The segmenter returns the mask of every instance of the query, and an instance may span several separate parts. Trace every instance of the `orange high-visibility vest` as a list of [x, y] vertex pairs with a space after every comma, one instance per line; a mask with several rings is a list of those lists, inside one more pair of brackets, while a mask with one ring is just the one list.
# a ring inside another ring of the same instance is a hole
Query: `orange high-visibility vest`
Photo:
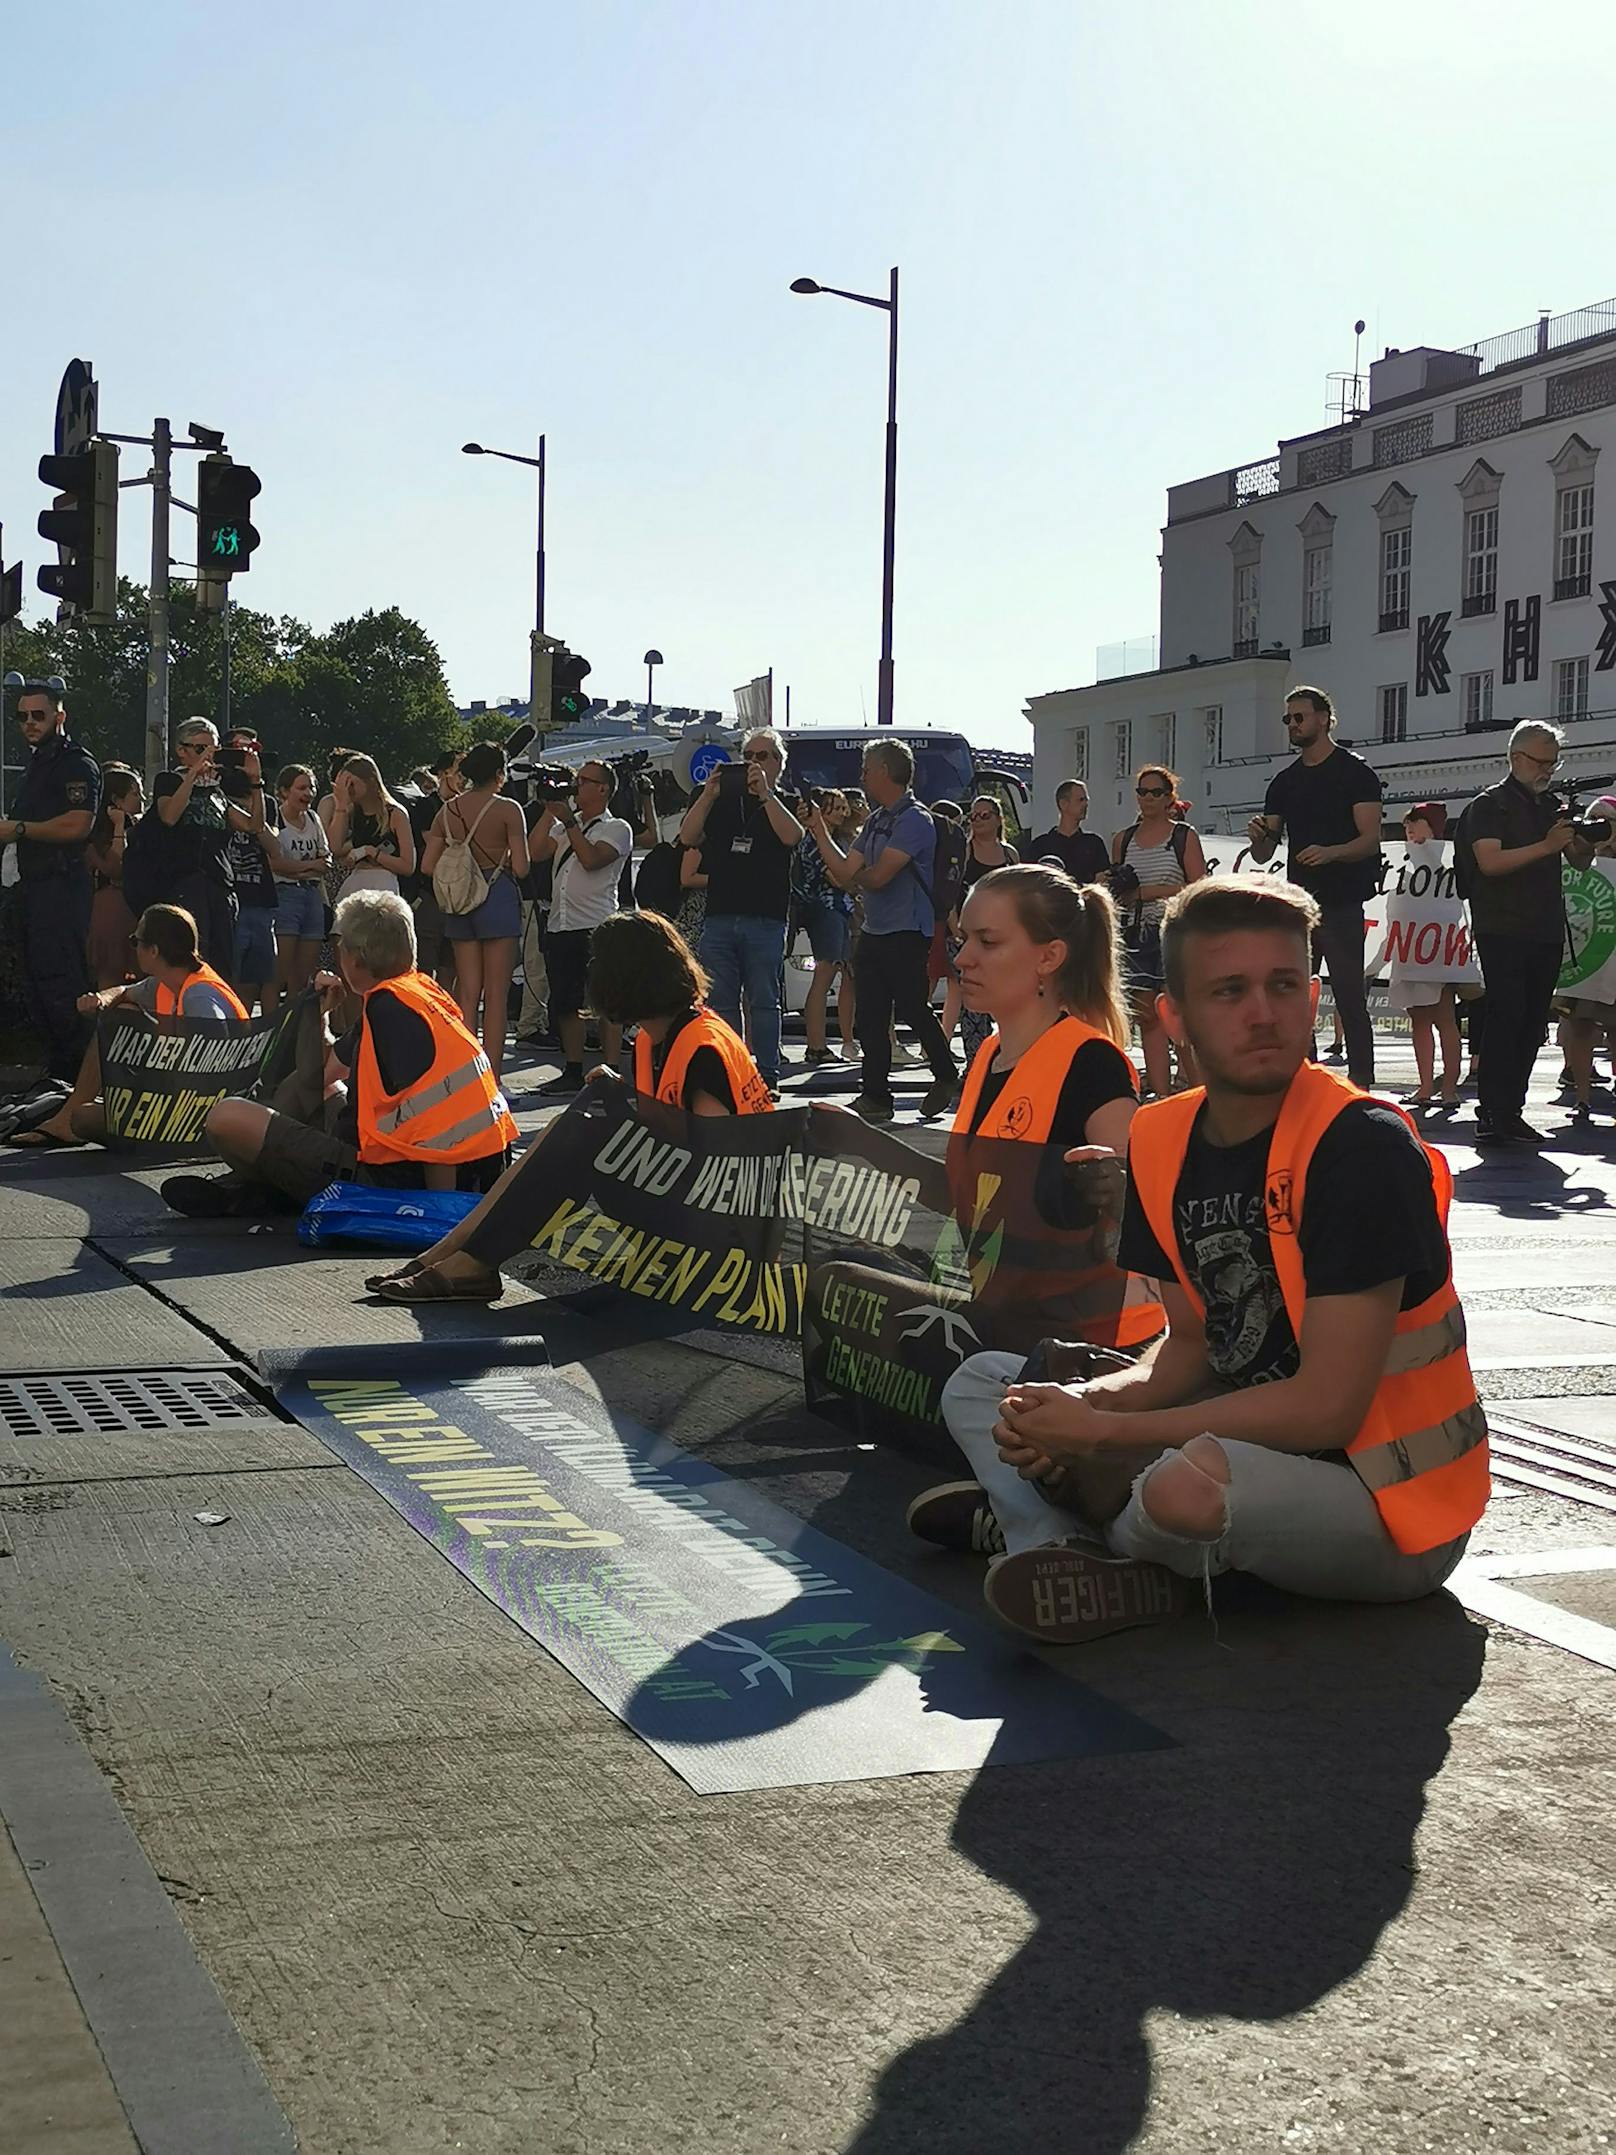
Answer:
[[[1452, 1283], [1451, 1256], [1442, 1288], [1415, 1307], [1400, 1312], [1369, 1412], [1347, 1448], [1349, 1461], [1372, 1494], [1389, 1535], [1401, 1552], [1413, 1554], [1447, 1543], [1472, 1528], [1485, 1508], [1490, 1488], [1486, 1421], [1468, 1362], [1464, 1316]], [[1300, 1238], [1309, 1163], [1319, 1140], [1340, 1111], [1368, 1095], [1319, 1064], [1303, 1063], [1290, 1084], [1270, 1141], [1263, 1197], [1274, 1265], [1293, 1332], [1301, 1340], [1307, 1298]], [[1204, 1319], [1204, 1307], [1187, 1274], [1174, 1225], [1174, 1200], [1195, 1117], [1206, 1094], [1199, 1088], [1140, 1109], [1131, 1133], [1130, 1172], [1148, 1223], [1193, 1305]], [[1440, 1151], [1422, 1145], [1431, 1168], [1439, 1218], [1445, 1235], [1452, 1193], [1452, 1173]]]
[[250, 1015], [230, 985], [209, 965], [200, 961], [197, 966], [183, 981], [178, 991], [168, 989], [159, 981], [156, 986], [155, 1013], [160, 1017], [183, 1015], [183, 998], [189, 987], [198, 982], [206, 984], [230, 1005], [236, 1019], [247, 1022]]
[[[975, 1140], [1012, 1139], [1047, 1146], [1060, 1096], [1075, 1054], [1091, 1040], [1114, 1041], [1070, 1013], [1060, 1018], [1018, 1059], [978, 1129], [971, 1129], [976, 1107], [1000, 1042], [996, 1032], [982, 1044], [967, 1076], [952, 1128], [948, 1159], [957, 1219], [971, 1250], [984, 1251], [1003, 1219], [994, 1216], [994, 1192], [984, 1192], [971, 1155]], [[1104, 1316], [1063, 1320], [1059, 1336], [1111, 1347], [1140, 1345], [1163, 1331], [1167, 1314], [1147, 1281], [1120, 1271], [1108, 1258], [1068, 1272], [1039, 1261], [1043, 1251], [1053, 1255], [1069, 1248], [1073, 1237], [1062, 1235], [1032, 1248], [1024, 1237], [1008, 1261], [1002, 1252], [984, 1286], [993, 1304], [1112, 1302]]]
[[640, 1092], [679, 1109], [684, 1106], [684, 1090], [692, 1057], [702, 1048], [714, 1048], [724, 1064], [737, 1114], [744, 1115], [772, 1111], [771, 1095], [745, 1044], [721, 1017], [701, 1005], [676, 1034], [659, 1078], [654, 1084], [652, 1043], [642, 1027], [635, 1040], [635, 1085]]
[[465, 1025], [457, 1005], [436, 982], [414, 971], [378, 983], [366, 996], [385, 990], [422, 1018], [431, 1030], [434, 1049], [432, 1065], [418, 1082], [399, 1094], [385, 1092], [369, 1025], [362, 1027], [356, 1074], [359, 1161], [369, 1165], [409, 1161], [425, 1165], [455, 1165], [497, 1154], [516, 1141], [519, 1132], [479, 1043]]

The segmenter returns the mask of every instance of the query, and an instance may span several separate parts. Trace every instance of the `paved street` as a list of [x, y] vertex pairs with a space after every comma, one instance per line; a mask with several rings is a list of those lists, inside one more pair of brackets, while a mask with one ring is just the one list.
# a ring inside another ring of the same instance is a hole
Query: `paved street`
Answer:
[[[0, 2034], [0, 2148], [23, 2155], [201, 2155], [297, 2145], [315, 2155], [961, 2150], [1583, 2151], [1616, 2137], [1616, 1885], [1616, 1128], [1567, 1142], [1545, 1054], [1529, 1112], [1555, 1135], [1541, 1157], [1477, 1155], [1471, 1104], [1442, 1133], [1457, 1177], [1454, 1243], [1476, 1370], [1496, 1428], [1498, 1485], [1456, 1592], [1404, 1610], [1309, 1605], [1226, 1586], [1209, 1615], [1045, 1658], [1168, 1740], [1107, 1756], [698, 1796], [260, 1385], [259, 1356], [285, 1347], [545, 1336], [558, 1374], [869, 1560], [974, 1617], [977, 1571], [907, 1539], [902, 1507], [937, 1469], [810, 1416], [782, 1351], [647, 1334], [632, 1303], [558, 1311], [524, 1287], [491, 1311], [394, 1309], [354, 1299], [374, 1257], [303, 1254], [284, 1223], [177, 1221], [154, 1194], [164, 1170], [86, 1152], [0, 1160], [0, 1336], [8, 1372], [84, 1381], [47, 1395], [12, 1381], [0, 1430]], [[136, 1372], [188, 1387], [182, 1407], [93, 1382]], [[1397, 1095], [1413, 1082], [1408, 1050], [1386, 1045], [1381, 1079]]]

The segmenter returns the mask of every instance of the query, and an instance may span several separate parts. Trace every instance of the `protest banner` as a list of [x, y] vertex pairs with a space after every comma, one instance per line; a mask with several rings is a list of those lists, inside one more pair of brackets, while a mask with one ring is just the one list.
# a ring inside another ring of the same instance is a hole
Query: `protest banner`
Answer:
[[254, 1088], [283, 1024], [283, 1013], [240, 1022], [155, 1017], [129, 1004], [115, 1004], [98, 1017], [98, 1040], [108, 1145], [116, 1150], [148, 1145], [168, 1151], [200, 1145], [207, 1112], [222, 1097], [243, 1095]]
[[1035, 1186], [1042, 1147], [983, 1139], [938, 1160], [842, 1110], [818, 1106], [738, 1119], [688, 1117], [610, 1081], [597, 1081], [544, 1137], [544, 1194], [529, 1243], [535, 1258], [683, 1314], [690, 1324], [802, 1342], [809, 1397], [861, 1400], [880, 1415], [936, 1430], [943, 1384], [964, 1356], [993, 1345], [1027, 1352], [1045, 1334], [1075, 1337], [1114, 1319], [1125, 1283], [1111, 1264], [1120, 1207], [1120, 1174], [1103, 1164], [1086, 1171], [1090, 1192], [1075, 1195], [1059, 1232], [1041, 1219]]
[[1598, 1003], [1616, 1002], [1616, 860], [1597, 855], [1586, 868], [1578, 869], [1565, 862], [1562, 867], [1562, 887], [1566, 920], [1568, 951], [1557, 985], [1559, 993]]

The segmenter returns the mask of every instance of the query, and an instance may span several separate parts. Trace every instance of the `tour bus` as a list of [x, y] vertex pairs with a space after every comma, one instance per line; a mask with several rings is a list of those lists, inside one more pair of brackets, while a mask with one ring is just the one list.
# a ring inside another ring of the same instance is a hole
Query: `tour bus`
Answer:
[[1030, 794], [1026, 779], [1008, 766], [1023, 759], [1005, 754], [997, 764], [981, 759], [963, 734], [950, 730], [896, 727], [781, 729], [787, 748], [787, 787], [794, 790], [807, 786], [841, 789], [858, 785], [866, 749], [885, 738], [902, 738], [916, 758], [914, 792], [923, 805], [945, 798], [966, 807], [973, 796], [986, 793], [999, 800], [1006, 813], [1007, 836], [1013, 841]]

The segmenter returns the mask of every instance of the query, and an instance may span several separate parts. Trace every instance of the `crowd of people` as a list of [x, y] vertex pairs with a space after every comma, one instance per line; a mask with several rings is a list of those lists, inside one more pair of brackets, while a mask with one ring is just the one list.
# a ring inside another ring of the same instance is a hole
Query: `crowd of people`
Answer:
[[[1486, 1427], [1468, 1368], [1445, 1228], [1453, 1178], [1409, 1111], [1452, 1107], [1463, 1084], [1456, 995], [1445, 981], [1411, 1007], [1419, 1085], [1404, 1107], [1378, 1099], [1364, 977], [1364, 904], [1378, 885], [1384, 802], [1378, 774], [1335, 740], [1331, 699], [1303, 686], [1283, 709], [1292, 749], [1247, 833], [1258, 863], [1287, 843], [1286, 877], [1213, 875], [1171, 769], [1138, 771], [1135, 818], [1108, 842], [1086, 830], [1087, 789], [1075, 778], [1058, 788], [1056, 825], [1017, 851], [995, 801], [920, 803], [905, 742], [872, 743], [856, 790], [792, 789], [773, 729], [756, 729], [672, 818], [647, 787], [624, 806], [620, 774], [595, 760], [519, 796], [497, 742], [445, 756], [392, 792], [374, 758], [355, 750], [267, 775], [257, 740], [190, 719], [148, 806], [138, 776], [73, 742], [54, 686], [27, 683], [17, 713], [34, 756], [0, 843], [15, 848], [19, 946], [40, 1035], [73, 1091], [33, 1141], [87, 1143], [104, 1132], [92, 1022], [109, 1002], [227, 1025], [298, 996], [269, 1097], [218, 1102], [207, 1135], [227, 1174], [171, 1177], [163, 1194], [178, 1210], [213, 1214], [302, 1205], [334, 1178], [465, 1192], [477, 1202], [439, 1244], [367, 1285], [386, 1301], [495, 1300], [544, 1198], [544, 1135], [519, 1156], [502, 1073], [519, 963], [522, 1027], [553, 1027], [563, 1066], [543, 1092], [568, 1097], [585, 1084], [592, 1017], [601, 1071], [693, 1116], [767, 1115], [780, 1098], [784, 959], [799, 933], [810, 948], [806, 1059], [828, 1061], [831, 988], [844, 1052], [860, 1051], [859, 1114], [889, 1120], [895, 1024], [907, 1025], [931, 1071], [922, 1112], [951, 1118], [951, 1157], [992, 1139], [1039, 1146], [1036, 1207], [1054, 1243], [1069, 1230], [1078, 1178], [1115, 1178], [1114, 1294], [1074, 1343], [1076, 1379], [1044, 1351], [1061, 1335], [1061, 1265], [1024, 1281], [1017, 1312], [1036, 1350], [973, 1355], [947, 1384], [943, 1412], [971, 1474], [928, 1491], [909, 1510], [922, 1537], [987, 1556], [986, 1599], [1005, 1622], [1046, 1641], [1080, 1640], [1175, 1613], [1190, 1581], [1240, 1569], [1305, 1594], [1400, 1600], [1431, 1590], [1455, 1565], [1487, 1496]], [[1611, 817], [1576, 815], [1550, 791], [1562, 744], [1554, 727], [1528, 720], [1509, 737], [1507, 773], [1449, 825], [1441, 803], [1417, 803], [1402, 826], [1412, 845], [1451, 837], [1486, 994], [1467, 1000], [1483, 1142], [1517, 1150], [1539, 1141], [1522, 1119], [1527, 1083], [1550, 1022], [1564, 936], [1559, 866], [1612, 850]], [[1587, 1112], [1607, 1004], [1566, 1005], [1562, 1037], [1579, 1111]], [[1342, 1047], [1318, 1052], [1319, 975], [1329, 976]]]

